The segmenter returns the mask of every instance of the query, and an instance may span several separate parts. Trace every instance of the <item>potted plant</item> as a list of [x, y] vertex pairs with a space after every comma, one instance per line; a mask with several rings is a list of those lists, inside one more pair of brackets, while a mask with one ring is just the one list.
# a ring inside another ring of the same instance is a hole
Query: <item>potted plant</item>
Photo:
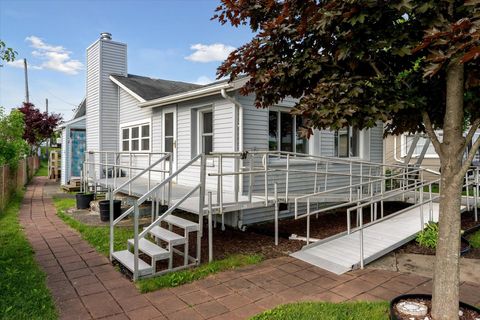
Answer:
[[80, 192], [76, 194], [76, 205], [77, 209], [88, 209], [90, 206], [90, 202], [94, 200], [94, 193], [88, 192]]
[[[408, 320], [412, 319], [431, 320], [431, 304], [432, 296], [424, 294], [406, 294], [395, 297], [390, 303], [390, 320]], [[476, 319], [480, 318], [480, 309], [468, 304], [459, 301], [459, 320]]]

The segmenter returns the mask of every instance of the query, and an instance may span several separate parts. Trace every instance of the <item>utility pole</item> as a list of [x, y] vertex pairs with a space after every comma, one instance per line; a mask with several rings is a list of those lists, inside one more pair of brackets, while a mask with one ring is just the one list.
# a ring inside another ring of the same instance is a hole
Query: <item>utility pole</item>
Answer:
[[29, 97], [28, 80], [27, 62], [27, 61], [24, 57], [24, 64], [25, 82], [25, 102], [28, 103], [29, 103]]
[[[46, 155], [48, 161], [49, 159], [49, 146], [51, 138], [51, 137], [47, 139], [46, 148]], [[48, 98], [45, 99], [46, 104], [46, 108], [47, 118], [48, 116]]]

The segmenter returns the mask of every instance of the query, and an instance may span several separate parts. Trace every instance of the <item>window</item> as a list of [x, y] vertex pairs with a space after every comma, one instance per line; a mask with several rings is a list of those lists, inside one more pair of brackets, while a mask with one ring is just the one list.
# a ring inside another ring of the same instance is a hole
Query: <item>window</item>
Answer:
[[[403, 134], [401, 137], [401, 156], [403, 157], [407, 156], [413, 143], [415, 139], [416, 134]], [[412, 157], [416, 157], [420, 156], [425, 145], [429, 139], [428, 136], [420, 134], [418, 141], [413, 151]], [[430, 142], [428, 147], [424, 156], [427, 158], [439, 158], [434, 148], [433, 143]], [[439, 142], [443, 141], [443, 130], [435, 130], [435, 134], [437, 135]]]
[[308, 141], [300, 136], [299, 128], [302, 126], [302, 119], [292, 115], [288, 112], [284, 111], [271, 110], [269, 113], [269, 150], [278, 151], [282, 151], [302, 153], [308, 153]]
[[202, 153], [207, 154], [211, 153], [213, 150], [213, 113], [211, 109], [209, 110], [199, 111], [199, 146], [198, 150], [201, 150]]
[[[405, 135], [404, 137], [405, 139], [403, 145], [402, 155], [405, 156], [407, 155], [415, 139], [415, 135]], [[414, 149], [412, 156], [418, 156], [421, 154], [425, 144], [428, 138], [422, 137], [420, 137]], [[432, 143], [430, 143], [428, 147], [425, 155], [428, 157], [438, 157]], [[437, 136], [439, 139], [439, 141], [442, 141], [443, 133], [439, 132], [436, 132]]]
[[165, 127], [164, 134], [165, 132], [164, 141], [164, 152], [173, 152], [174, 136], [174, 113], [172, 112], [168, 112], [170, 113], [165, 113], [165, 119], [164, 123]]
[[347, 128], [343, 128], [335, 132], [335, 149], [337, 157], [360, 157], [360, 129], [352, 127]]
[[144, 124], [142, 125], [132, 126], [130, 127], [122, 128], [122, 151], [150, 151], [150, 124]]

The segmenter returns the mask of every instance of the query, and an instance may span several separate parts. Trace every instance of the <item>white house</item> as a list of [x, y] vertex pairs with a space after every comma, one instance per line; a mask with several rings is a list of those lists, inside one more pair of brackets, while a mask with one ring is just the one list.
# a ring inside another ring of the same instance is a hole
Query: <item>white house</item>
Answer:
[[[280, 103], [267, 109], [256, 109], [253, 95], [243, 96], [238, 92], [248, 78], [240, 78], [232, 82], [223, 80], [204, 85], [144, 77], [127, 73], [127, 44], [113, 41], [109, 33], [102, 33], [100, 38], [87, 48], [87, 69], [85, 114], [67, 123], [64, 130], [71, 130], [85, 119], [86, 141], [86, 160], [82, 167], [82, 188], [106, 188], [112, 200], [117, 193], [127, 193], [135, 198], [133, 205], [117, 218], [111, 217], [110, 259], [119, 261], [133, 273], [133, 278], [158, 274], [155, 261], [169, 259], [168, 272], [200, 262], [200, 243], [204, 227], [203, 218], [208, 216], [208, 233], [212, 230], [211, 216], [220, 217], [223, 224], [241, 228], [256, 223], [270, 221], [289, 216], [307, 219], [306, 241], [309, 242], [310, 217], [329, 210], [343, 208], [347, 210], [348, 231], [317, 243], [308, 245], [293, 256], [334, 272], [341, 273], [373, 260], [408, 241], [420, 230], [418, 215], [435, 221], [437, 206], [430, 205], [424, 216], [423, 206], [436, 200], [432, 195], [422, 195], [429, 186], [419, 169], [410, 170], [405, 166], [384, 163], [383, 124], [368, 130], [346, 128], [338, 131], [316, 130], [308, 141], [297, 134], [302, 121], [289, 113], [295, 103], [295, 99], [285, 99]], [[138, 233], [127, 245], [135, 250], [113, 251], [114, 227], [121, 219], [132, 213]], [[362, 209], [369, 206], [370, 221], [381, 219], [372, 230], [375, 234], [364, 242], [362, 233], [357, 236], [358, 228], [351, 232], [350, 211], [357, 213], [357, 227], [362, 225]], [[384, 201], [408, 200], [415, 206], [384, 218]], [[152, 223], [141, 231], [138, 225], [139, 206], [146, 201], [151, 201]], [[194, 258], [188, 254], [189, 232], [197, 232], [197, 254]], [[172, 214], [176, 208], [196, 214], [191, 222]], [[180, 236], [161, 226], [162, 221], [185, 230]], [[174, 252], [184, 255], [184, 265], [176, 267], [172, 265]], [[146, 239], [147, 233], [167, 243], [165, 249]], [[68, 143], [62, 145], [66, 167], [72, 154]], [[139, 250], [150, 256], [152, 263], [144, 262], [139, 255]], [[159, 204], [168, 205], [167, 212], [160, 212]], [[396, 237], [390, 237], [386, 230], [396, 230]], [[389, 219], [396, 215], [403, 215], [406, 219]], [[185, 246], [182, 252], [174, 248], [179, 245]]]
[[[337, 132], [316, 130], [313, 136], [308, 140], [299, 137], [297, 130], [302, 122], [288, 112], [294, 104], [294, 99], [287, 99], [270, 109], [257, 109], [254, 105], [254, 97], [240, 95], [239, 90], [245, 82], [245, 78], [229, 82], [225, 80], [203, 85], [145, 77], [129, 74], [127, 70], [127, 45], [112, 40], [110, 34], [105, 33], [87, 49], [86, 118], [86, 147], [88, 151], [143, 153], [171, 152], [173, 156], [173, 172], [201, 153], [274, 150], [306, 154], [314, 156], [337, 157], [381, 164], [383, 160], [383, 129], [382, 125], [365, 131], [346, 129]], [[273, 215], [273, 208], [243, 210], [240, 222], [237, 213], [225, 218], [226, 223], [233, 225], [244, 225], [269, 220]], [[223, 187], [226, 193], [246, 189], [247, 179], [236, 179], [233, 175], [223, 179]], [[310, 174], [297, 180], [290, 178], [290, 189], [300, 191], [308, 184], [308, 190], [312, 190], [313, 178]], [[182, 185], [193, 186], [197, 181], [191, 178], [193, 171], [198, 171], [198, 166], [188, 169], [177, 177], [176, 182]], [[132, 161], [139, 166], [146, 166], [145, 157], [137, 157]], [[223, 166], [234, 170], [234, 161], [224, 160]], [[209, 172], [217, 172], [216, 162], [207, 164]], [[210, 181], [212, 185], [216, 182], [215, 178]], [[292, 210], [284, 209], [285, 214]], [[255, 179], [263, 178], [257, 175]]]

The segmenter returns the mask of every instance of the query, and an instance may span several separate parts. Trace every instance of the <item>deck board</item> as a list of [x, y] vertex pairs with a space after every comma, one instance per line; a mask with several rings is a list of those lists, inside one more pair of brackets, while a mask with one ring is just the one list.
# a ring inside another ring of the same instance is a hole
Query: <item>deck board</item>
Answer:
[[[420, 213], [420, 207], [415, 207], [397, 215], [383, 220], [371, 225], [365, 225], [363, 230], [364, 240], [364, 258], [365, 264], [393, 250], [414, 238], [417, 233], [421, 230]], [[355, 267], [360, 265], [360, 241], [359, 230], [355, 230], [349, 234], [345, 234], [339, 237], [334, 237], [329, 241], [320, 241], [290, 255], [292, 256], [337, 274], [342, 274]], [[439, 212], [439, 203], [433, 203], [433, 220], [438, 222]], [[429, 204], [423, 206], [424, 218], [425, 224], [428, 220]]]

